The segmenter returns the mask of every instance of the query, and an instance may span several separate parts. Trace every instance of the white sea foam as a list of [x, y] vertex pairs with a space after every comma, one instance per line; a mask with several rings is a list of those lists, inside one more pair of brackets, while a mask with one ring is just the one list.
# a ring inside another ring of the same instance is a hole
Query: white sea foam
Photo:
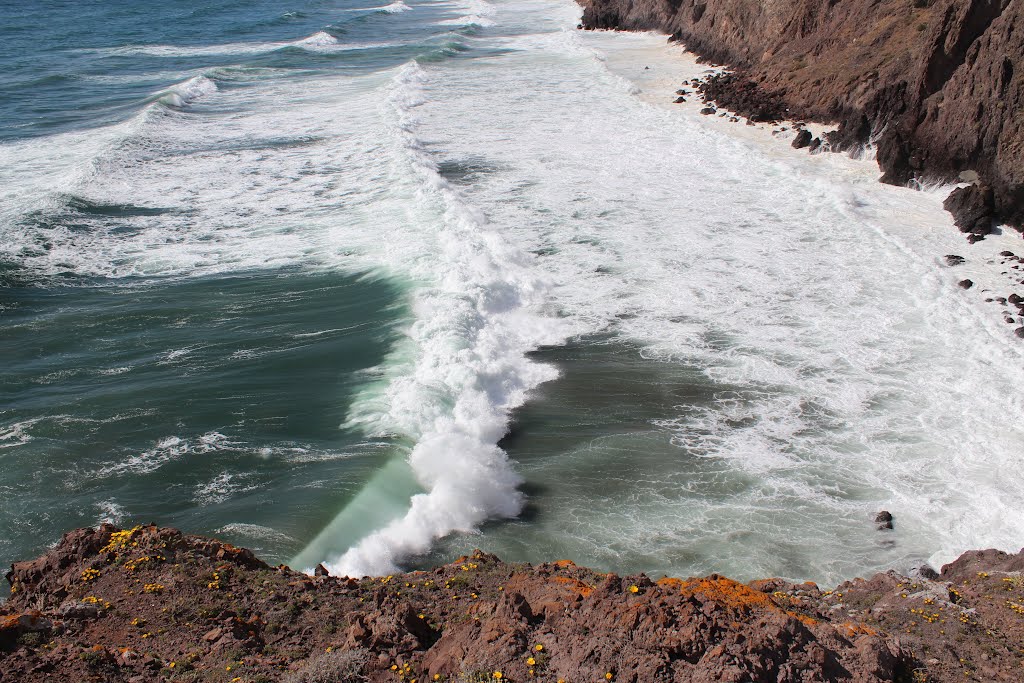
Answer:
[[400, 0], [395, 0], [397, 1], [383, 6], [374, 6], [348, 9], [347, 11], [354, 12], [381, 12], [391, 14], [396, 14], [412, 10], [413, 8], [409, 6]]
[[181, 108], [217, 91], [216, 82], [204, 76], [196, 76], [167, 90], [160, 96], [159, 101], [167, 105]]
[[495, 20], [492, 18], [496, 11], [494, 6], [485, 0], [469, 0], [464, 6], [465, 15], [456, 18], [443, 20], [437, 23], [439, 25], [491, 27], [495, 25]]
[[113, 500], [104, 500], [96, 504], [99, 509], [99, 515], [97, 518], [98, 523], [119, 524], [125, 519], [126, 513], [122, 505]]
[[439, 21], [437, 25], [454, 26], [470, 26], [487, 27], [495, 25], [495, 20], [478, 15], [467, 15], [458, 18]]
[[0, 427], [0, 449], [4, 449], [21, 446], [31, 441], [33, 437], [28, 433], [32, 426], [40, 420], [26, 420], [9, 425]]
[[[660, 407], [649, 442], [608, 437], [552, 454], [542, 473], [562, 497], [521, 533], [580, 550], [579, 559], [609, 566], [622, 557], [672, 573], [724, 571], [835, 579], [932, 553], [938, 562], [968, 547], [1019, 545], [1024, 484], [1013, 476], [1024, 440], [1019, 426], [998, 416], [1021, 414], [1022, 352], [998, 310], [980, 300], [1009, 288], [997, 264], [998, 236], [967, 249], [941, 209], [941, 191], [915, 193], [878, 184], [874, 166], [833, 155], [806, 156], [755, 130], [670, 105], [672, 88], [684, 78], [662, 37], [573, 33], [577, 6], [515, 0], [484, 46], [507, 48], [460, 68], [407, 66], [401, 72], [260, 82], [250, 88], [176, 90], [186, 107], [153, 107], [118, 127], [0, 146], [0, 217], [7, 226], [29, 212], [58, 216], [67, 198], [166, 211], [108, 221], [81, 216], [44, 226], [23, 224], [0, 240], [0, 256], [45, 274], [188, 277], [282, 267], [378, 272], [407, 282], [414, 321], [379, 372], [380, 383], [359, 396], [348, 424], [411, 443], [412, 493], [396, 517], [347, 553], [324, 540], [336, 572], [383, 572], [452, 530], [475, 530], [485, 518], [517, 514], [519, 476], [496, 444], [508, 427], [508, 413], [555, 371], [527, 360], [524, 353], [572, 334], [605, 333], [634, 346], [665, 374], [696, 372], [702, 394]], [[205, 439], [169, 437], [99, 475], [143, 474], [218, 448], [245, 449], [211, 432]], [[351, 457], [305, 445], [266, 447], [260, 455], [298, 461]], [[884, 506], [897, 514], [896, 545], [880, 546], [869, 515]], [[0, 447], [31, 439], [32, 426], [22, 422], [0, 431]], [[439, 174], [468, 160], [481, 170], [464, 186]], [[450, 19], [496, 16], [491, 8], [453, 5]], [[966, 253], [962, 272], [941, 265], [944, 253]], [[967, 293], [955, 285], [963, 272], [980, 284]], [[189, 92], [207, 107], [188, 108]]]
[[[874, 165], [836, 155], [808, 156], [772, 139], [770, 133], [703, 117], [671, 104], [671, 87], [654, 103], [653, 79], [681, 83], [662, 36], [574, 35], [555, 26], [546, 33], [515, 32], [506, 40], [514, 55], [476, 63], [477, 69], [436, 69], [431, 97], [419, 96], [417, 133], [445, 163], [484, 158], [496, 172], [478, 175], [459, 198], [484, 211], [504, 239], [543, 255], [528, 267], [554, 282], [548, 293], [574, 331], [611, 331], [667, 370], [698, 368], [710, 398], [663, 407], [666, 416], [650, 425], [677, 447], [601, 496], [601, 477], [587, 472], [616, 451], [592, 442], [574, 453], [557, 486], [575, 492], [546, 510], [543, 531], [594, 554], [581, 558], [607, 566], [622, 559], [661, 556], [663, 571], [693, 572], [670, 559], [691, 553], [746, 576], [751, 570], [831, 581], [903, 561], [944, 560], [971, 546], [1018, 546], [1024, 483], [995, 474], [1012, 468], [1024, 441], [1020, 427], [991, 417], [1021, 413], [1022, 351], [996, 307], [985, 308], [984, 293], [963, 292], [938, 257], [966, 249], [941, 206], [941, 195], [879, 185]], [[904, 521], [893, 546], [880, 543], [869, 517], [884, 506]], [[552, 26], [547, 3], [517, 2], [518, 20]], [[415, 552], [424, 548], [384, 533], [365, 550], [389, 560], [387, 543]], [[424, 415], [435, 400], [386, 398], [409, 416]], [[336, 568], [358, 574], [374, 564], [352, 554]], [[613, 52], [620, 37], [631, 48], [625, 61]], [[643, 448], [624, 438], [616, 449]], [[413, 506], [426, 519], [435, 508]], [[438, 314], [419, 310], [422, 322]]]
[[94, 476], [102, 478], [112, 476], [137, 475], [152, 473], [169, 463], [191, 455], [203, 455], [223, 449], [232, 448], [237, 445], [219, 432], [208, 432], [193, 440], [186, 439], [176, 436], [170, 436], [157, 441], [153, 447], [139, 454], [100, 469]]
[[211, 480], [197, 485], [193, 495], [193, 501], [202, 506], [206, 506], [218, 504], [238, 495], [260, 489], [259, 484], [251, 481], [251, 474], [241, 473], [222, 472]]
[[295, 43], [297, 45], [303, 46], [318, 47], [330, 46], [338, 44], [338, 39], [324, 31], [320, 31]]
[[[298, 40], [266, 42], [241, 42], [206, 45], [163, 45], [159, 44], [124, 46], [113, 48], [89, 48], [78, 50], [83, 53], [117, 56], [127, 56], [142, 55], [152, 57], [180, 58], [186, 57], [245, 56], [264, 54], [285, 48], [296, 47], [313, 50], [334, 49], [342, 50], [392, 46], [396, 43], [343, 43], [336, 37], [326, 31], [319, 31]], [[120, 76], [91, 75], [86, 78], [100, 82], [123, 82], [134, 77]], [[393, 6], [369, 9], [391, 13], [405, 11]], [[148, 74], [149, 77], [156, 77], [160, 74]]]
[[248, 523], [235, 522], [224, 525], [215, 530], [215, 534], [222, 535], [240, 536], [257, 541], [271, 543], [279, 546], [294, 543], [295, 539], [287, 534], [266, 526]]
[[531, 266], [531, 259], [488, 226], [486, 217], [443, 178], [417, 133], [416, 108], [426, 101], [427, 72], [410, 62], [395, 77], [390, 102], [396, 124], [392, 134], [400, 167], [412, 177], [419, 205], [415, 228], [422, 247], [431, 251], [415, 268], [428, 283], [414, 295], [413, 309], [417, 320], [409, 333], [417, 354], [410, 374], [394, 379], [388, 391], [388, 412], [378, 415], [356, 415], [353, 419], [371, 429], [399, 432], [415, 440], [408, 462], [425, 493], [413, 495], [407, 514], [359, 542], [341, 557], [328, 559], [335, 573], [357, 575], [392, 571], [401, 560], [429, 549], [433, 541], [454, 531], [470, 531], [489, 517], [513, 517], [521, 509], [520, 481], [497, 442], [507, 429], [510, 410], [521, 404], [532, 387], [555, 376], [554, 369], [529, 361], [523, 354], [541, 344], [557, 341], [564, 332], [558, 322], [538, 314], [546, 302], [547, 286]]

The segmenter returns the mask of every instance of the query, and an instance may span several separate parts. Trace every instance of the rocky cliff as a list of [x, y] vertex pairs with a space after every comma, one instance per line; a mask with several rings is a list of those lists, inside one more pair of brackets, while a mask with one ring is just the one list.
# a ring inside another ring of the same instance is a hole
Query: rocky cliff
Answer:
[[[947, 203], [962, 230], [986, 235], [994, 221], [1024, 227], [1024, 4], [1019, 0], [583, 0], [585, 28], [662, 30], [706, 59], [733, 67], [739, 72], [738, 85], [755, 85], [766, 98], [780, 98], [788, 108], [789, 118], [839, 123], [839, 132], [829, 141], [833, 149], [846, 149], [874, 139], [885, 182], [903, 184], [913, 179], [975, 182], [972, 186], [955, 193]], [[742, 112], [743, 97], [732, 98], [720, 91], [723, 106]]]
[[823, 591], [813, 584], [771, 579], [742, 584], [718, 575], [680, 580], [597, 573], [565, 561], [535, 566], [506, 563], [480, 552], [431, 571], [364, 579], [299, 574], [285, 567], [270, 567], [244, 549], [150, 525], [122, 531], [108, 525], [70, 532], [43, 558], [15, 564], [7, 576], [13, 595], [0, 609], [0, 681], [194, 681], [310, 683], [460, 681], [606, 681], [847, 682], [1019, 681], [1024, 657], [1024, 556], [991, 551], [968, 553], [930, 578], [883, 574]]

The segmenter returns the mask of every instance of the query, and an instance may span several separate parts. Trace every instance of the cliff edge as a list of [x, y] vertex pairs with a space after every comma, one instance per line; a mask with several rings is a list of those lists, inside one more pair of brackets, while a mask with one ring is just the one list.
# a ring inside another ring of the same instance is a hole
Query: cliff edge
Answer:
[[[974, 183], [953, 193], [947, 203], [962, 231], [986, 235], [996, 222], [1024, 227], [1024, 4], [1017, 0], [584, 0], [583, 27], [589, 29], [662, 30], [702, 57], [737, 69], [736, 90], [757, 87], [767, 98], [779, 98], [787, 105], [789, 118], [839, 123], [839, 131], [828, 143], [838, 151], [874, 140], [884, 182], [903, 184], [912, 180]], [[750, 101], [749, 92], [731, 99], [719, 88], [723, 106], [743, 114], [743, 100]]]
[[597, 573], [565, 561], [536, 566], [506, 563], [480, 552], [427, 572], [358, 579], [305, 574], [264, 564], [250, 552], [224, 543], [150, 525], [123, 530], [106, 525], [67, 533], [57, 546], [35, 561], [15, 563], [7, 576], [13, 595], [0, 609], [0, 681], [196, 681], [305, 683], [463, 681], [606, 681], [847, 682], [1018, 681], [1024, 660], [1024, 556], [988, 551], [968, 553], [930, 578], [883, 574], [823, 591], [813, 584], [771, 579], [742, 584], [718, 575], [680, 580]]

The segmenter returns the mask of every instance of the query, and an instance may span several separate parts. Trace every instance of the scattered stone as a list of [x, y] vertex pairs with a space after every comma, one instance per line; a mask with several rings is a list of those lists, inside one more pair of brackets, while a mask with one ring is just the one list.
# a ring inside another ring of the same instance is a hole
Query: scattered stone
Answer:
[[806, 129], [801, 129], [793, 140], [791, 146], [796, 149], [802, 149], [810, 146], [813, 139], [812, 133]]
[[1023, 298], [1015, 293], [1011, 293], [1006, 299], [1006, 302], [1015, 305], [1019, 304], [1024, 302], [1024, 298]]
[[961, 256], [953, 254], [947, 254], [944, 258], [948, 266], [955, 266], [963, 264], [965, 262], [965, 258]]
[[787, 118], [789, 110], [780, 93], [763, 89], [751, 79], [741, 74], [733, 72], [710, 75], [706, 81], [699, 84], [698, 88], [705, 98], [733, 111], [742, 113], [755, 122], [776, 122]]
[[330, 576], [328, 569], [321, 563], [315, 567], [314, 572], [314, 576]]
[[1019, 338], [1024, 338], [1024, 326], [1021, 326], [1014, 330], [1015, 335]]
[[985, 240], [984, 235], [972, 233], [967, 236], [967, 241], [971, 244]]
[[941, 575], [928, 565], [922, 565], [912, 570], [916, 575], [924, 579], [932, 581], [938, 580]]
[[944, 208], [953, 214], [955, 223], [962, 232], [968, 232], [978, 236], [982, 236], [992, 233], [995, 218], [994, 199], [993, 193], [990, 188], [973, 185], [954, 189], [943, 203]]
[[880, 530], [888, 530], [893, 529], [893, 516], [889, 511], [883, 510], [875, 515], [874, 521], [878, 526], [876, 527]]
[[714, 107], [708, 106], [701, 109], [699, 113], [703, 115], [711, 115], [715, 114], [718, 110]]
[[1000, 256], [1007, 257], [1015, 257], [1015, 254], [1011, 251], [1005, 250], [1000, 252]]
[[974, 284], [972, 280], [968, 279], [963, 279], [958, 284], [960, 288], [966, 289], [970, 289]]
[[73, 600], [68, 600], [61, 604], [56, 613], [63, 619], [78, 619], [80, 620], [98, 618], [99, 614], [99, 609], [97, 605]]

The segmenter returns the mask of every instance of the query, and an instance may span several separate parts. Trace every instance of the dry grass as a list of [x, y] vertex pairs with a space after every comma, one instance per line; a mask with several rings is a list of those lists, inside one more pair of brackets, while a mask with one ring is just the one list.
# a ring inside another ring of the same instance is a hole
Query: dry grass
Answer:
[[364, 674], [364, 669], [369, 657], [369, 651], [363, 648], [346, 650], [334, 650], [317, 655], [309, 659], [303, 668], [288, 674], [282, 679], [282, 683], [357, 683], [368, 680]]

